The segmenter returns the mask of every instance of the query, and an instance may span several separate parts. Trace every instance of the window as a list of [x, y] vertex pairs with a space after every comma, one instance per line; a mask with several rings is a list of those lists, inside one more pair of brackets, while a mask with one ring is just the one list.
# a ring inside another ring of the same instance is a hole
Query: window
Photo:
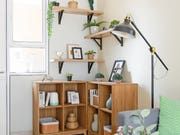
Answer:
[[10, 16], [8, 19], [8, 27], [7, 25], [8, 31], [8, 37], [9, 55], [10, 63], [9, 61], [10, 71], [13, 74], [32, 74], [47, 73], [48, 67], [48, 56], [47, 52], [48, 47], [46, 27], [46, 4], [45, 0], [9, 0], [8, 3], [8, 13], [7, 11], [8, 16]]

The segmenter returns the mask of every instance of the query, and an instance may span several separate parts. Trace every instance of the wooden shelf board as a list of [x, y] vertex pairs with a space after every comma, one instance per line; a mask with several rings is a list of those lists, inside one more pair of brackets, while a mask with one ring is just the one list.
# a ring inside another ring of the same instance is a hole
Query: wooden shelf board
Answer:
[[109, 30], [104, 30], [99, 32], [88, 35], [84, 37], [86, 39], [99, 38], [107, 37], [110, 36], [113, 29], [107, 29]]
[[99, 107], [95, 105], [88, 105], [94, 108], [99, 109]]
[[54, 6], [53, 9], [54, 12], [59, 12], [63, 10], [64, 10], [64, 13], [73, 14], [84, 15], [88, 15], [93, 13], [94, 16], [99, 16], [103, 14], [103, 12], [98, 10], [83, 9], [79, 8], [73, 9], [74, 8], [64, 7]]
[[98, 132], [90, 131], [89, 130], [89, 134], [92, 135], [98, 135], [99, 133]]
[[95, 59], [95, 60], [81, 59], [82, 60], [70, 59], [60, 59], [62, 60], [57, 59], [53, 59], [55, 63], [56, 62], [90, 62], [103, 63], [105, 61], [103, 60]]
[[50, 106], [44, 107], [40, 107], [40, 109], [51, 109], [62, 108], [62, 105], [57, 105], [59, 106]]
[[72, 133], [77, 132], [84, 130], [86, 130], [88, 129], [81, 127], [76, 128], [78, 129], [68, 129], [66, 128], [65, 127], [64, 132], [68, 133], [66, 132], [71, 132], [69, 133], [74, 132]]
[[112, 110], [110, 110], [106, 108], [100, 108], [101, 111], [112, 114]]
[[51, 81], [36, 81], [33, 83], [44, 84], [63, 84], [61, 83], [67, 84], [71, 84], [76, 83], [80, 84], [81, 83], [86, 83], [87, 81], [74, 80], [70, 81], [60, 80], [55, 80]]
[[73, 107], [86, 106], [86, 104], [81, 103], [79, 104], [65, 104], [64, 106], [65, 108], [72, 107]]

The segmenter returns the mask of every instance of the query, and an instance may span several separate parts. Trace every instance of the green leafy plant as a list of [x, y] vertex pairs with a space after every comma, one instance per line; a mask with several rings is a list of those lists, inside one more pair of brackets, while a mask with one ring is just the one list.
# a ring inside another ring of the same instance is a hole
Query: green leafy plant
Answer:
[[55, 1], [51, 1], [50, 3], [49, 1], [48, 7], [47, 16], [48, 30], [48, 37], [50, 38], [52, 34], [53, 31], [52, 30], [53, 21], [54, 17], [54, 14], [52, 10], [53, 8], [53, 6], [58, 6], [59, 4], [59, 3]]
[[94, 1], [95, 0], [88, 0], [89, 4], [91, 10], [94, 10], [94, 5], [93, 7]]
[[119, 81], [123, 79], [123, 78], [119, 73], [115, 73], [112, 78], [113, 81]]
[[148, 109], [143, 109], [145, 110], [137, 111], [134, 115], [133, 113], [130, 117], [130, 121], [131, 119], [132, 123], [138, 125], [136, 128], [134, 128], [130, 126], [126, 125], [122, 127], [119, 127], [118, 132], [119, 135], [158, 135], [158, 132], [151, 133], [153, 129], [157, 127], [157, 124], [153, 124], [147, 127], [145, 127], [145, 118], [147, 118], [149, 116], [150, 112], [150, 110]]
[[97, 73], [95, 76], [96, 80], [98, 78], [105, 78], [105, 76], [101, 73]]
[[95, 26], [100, 27], [103, 23], [107, 23], [104, 21], [96, 22], [95, 18], [93, 21], [85, 23], [83, 26], [84, 26], [83, 29], [84, 30], [93, 26]]
[[85, 55], [94, 54], [95, 54], [97, 53], [93, 50], [88, 50], [90, 51], [85, 52]]
[[112, 28], [119, 24], [121, 22], [119, 20], [115, 20], [115, 19], [111, 21], [109, 27], [110, 28]]

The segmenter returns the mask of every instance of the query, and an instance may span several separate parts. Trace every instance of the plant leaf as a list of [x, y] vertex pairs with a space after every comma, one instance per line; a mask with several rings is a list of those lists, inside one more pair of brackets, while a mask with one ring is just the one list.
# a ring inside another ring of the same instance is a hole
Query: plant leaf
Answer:
[[157, 124], [153, 124], [149, 126], [146, 128], [147, 131], [151, 133], [152, 130], [157, 127]]
[[134, 114], [135, 115], [131, 115], [130, 118], [131, 122], [134, 124], [141, 124], [141, 120], [140, 120], [139, 116]]
[[143, 118], [146, 118], [148, 115], [149, 117], [150, 111], [149, 109], [145, 109], [140, 112], [140, 113]]

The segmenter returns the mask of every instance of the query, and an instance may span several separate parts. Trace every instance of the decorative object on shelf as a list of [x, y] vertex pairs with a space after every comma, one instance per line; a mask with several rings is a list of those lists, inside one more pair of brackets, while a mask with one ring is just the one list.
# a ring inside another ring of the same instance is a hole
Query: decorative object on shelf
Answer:
[[[166, 70], [168, 71], [168, 68], [159, 56], [157, 52], [156, 53], [156, 48], [152, 46], [151, 45], [144, 36], [133, 21], [131, 19], [129, 16], [125, 16], [127, 17], [125, 18], [123, 23], [119, 25], [118, 25], [113, 29], [112, 33], [117, 36], [127, 38], [134, 38], [136, 34], [136, 32], [134, 31], [136, 30], [143, 39], [148, 46], [151, 54], [151, 105], [153, 109], [154, 107], [154, 56], [156, 56]], [[132, 27], [132, 26], [136, 29], [135, 30]]]
[[110, 96], [106, 102], [106, 108], [110, 109], [111, 111], [112, 107], [112, 94], [110, 94]]
[[62, 59], [62, 57], [64, 53], [65, 52], [59, 51], [57, 51], [56, 54], [58, 60]]
[[67, 102], [71, 104], [80, 104], [79, 92], [78, 92], [74, 90], [75, 91], [71, 90], [68, 90], [67, 93]]
[[59, 105], [59, 100], [58, 93], [56, 92], [51, 92], [50, 95], [50, 106], [55, 106]]
[[123, 78], [119, 73], [115, 73], [112, 78], [112, 81], [117, 82], [122, 82]]
[[82, 48], [80, 47], [73, 47], [72, 49], [73, 59], [83, 59]]
[[106, 78], [105, 77], [103, 74], [99, 72], [99, 74], [98, 72], [95, 76], [96, 81], [102, 81]]
[[93, 21], [88, 22], [83, 25], [84, 26], [83, 30], [87, 29], [88, 28], [89, 28], [89, 32], [90, 34], [99, 32], [100, 28], [101, 25], [107, 22], [104, 21], [96, 22], [95, 18]]
[[73, 55], [72, 50], [73, 47], [79, 47], [79, 45], [77, 44], [67, 44], [67, 58], [72, 59], [73, 59]]
[[119, 25], [120, 21], [115, 19], [111, 21], [109, 27], [109, 28], [113, 28], [118, 25]]
[[98, 125], [98, 114], [95, 113], [93, 117], [94, 117], [93, 121], [91, 125], [91, 127], [92, 131], [97, 132], [98, 132], [98, 128], [99, 130]]
[[115, 73], [117, 73], [121, 75], [122, 72], [125, 64], [125, 60], [115, 60], [112, 70], [109, 80], [111, 83], [113, 81], [113, 77]]
[[52, 77], [49, 75], [44, 75], [42, 81], [53, 81], [53, 77]]
[[89, 98], [90, 96], [90, 105], [94, 105], [98, 106], [99, 105], [98, 100], [99, 102], [98, 90], [96, 89], [90, 89]]
[[59, 3], [55, 1], [52, 1], [48, 3], [48, 7], [47, 16], [48, 30], [48, 38], [50, 39], [51, 36], [53, 31], [52, 30], [53, 21], [54, 17], [54, 14], [52, 10], [53, 6], [59, 6]]
[[91, 10], [94, 10], [94, 5], [93, 7], [94, 1], [95, 0], [88, 0], [89, 4]]
[[73, 74], [71, 73], [66, 73], [67, 82], [68, 81], [72, 81], [72, 78]]
[[135, 128], [131, 127], [133, 126], [126, 125], [122, 127], [119, 127], [117, 131], [118, 131], [118, 135], [123, 135], [121, 134], [126, 135], [159, 135], [158, 131], [151, 133], [155, 127], [156, 128], [157, 128], [157, 124], [155, 124], [149, 125], [147, 128], [144, 122], [147, 117], [149, 116], [150, 112], [150, 110], [148, 109], [143, 109], [145, 110], [138, 111], [134, 114], [132, 114], [129, 118], [133, 125], [137, 125], [137, 127]]
[[90, 50], [86, 52], [85, 51], [85, 56], [86, 54], [89, 60], [94, 60], [94, 57], [96, 53], [94, 50]]
[[79, 125], [77, 121], [77, 117], [76, 117], [75, 113], [69, 113], [68, 117], [67, 118], [66, 128], [71, 129], [75, 129], [79, 127]]
[[69, 0], [68, 5], [69, 8], [74, 8], [74, 9], [78, 8], [78, 2], [75, 0]]

